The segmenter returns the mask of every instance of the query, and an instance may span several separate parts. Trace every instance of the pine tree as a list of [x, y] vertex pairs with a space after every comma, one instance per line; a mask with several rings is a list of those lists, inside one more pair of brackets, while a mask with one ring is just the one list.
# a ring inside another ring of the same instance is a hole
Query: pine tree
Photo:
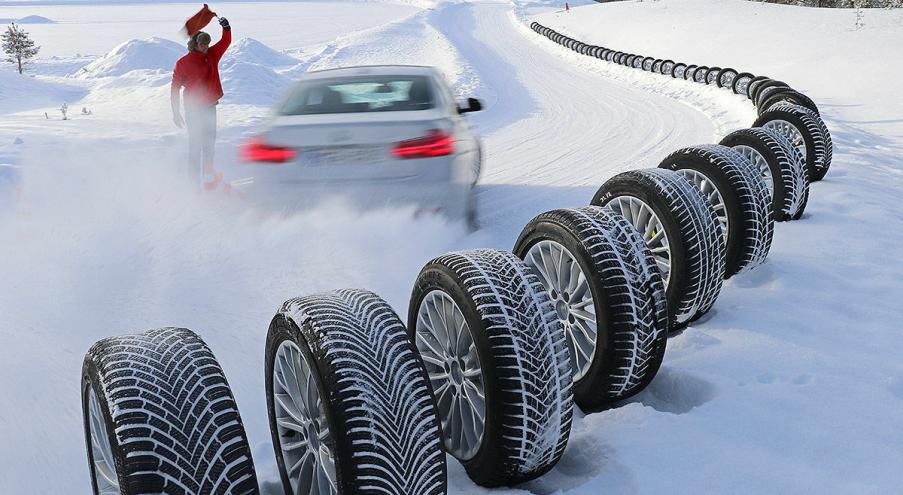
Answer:
[[18, 73], [23, 74], [25, 67], [38, 52], [41, 47], [35, 46], [34, 41], [29, 38], [28, 33], [21, 29], [13, 22], [0, 37], [2, 41], [2, 49], [6, 56], [6, 61], [17, 65]]

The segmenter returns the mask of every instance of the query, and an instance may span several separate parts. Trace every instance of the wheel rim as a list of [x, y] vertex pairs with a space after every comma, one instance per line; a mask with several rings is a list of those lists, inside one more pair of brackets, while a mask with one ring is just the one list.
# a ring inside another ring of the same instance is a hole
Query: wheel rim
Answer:
[[333, 448], [334, 443], [327, 422], [324, 407], [311, 367], [297, 345], [290, 341], [283, 341], [277, 349], [273, 371], [273, 390], [275, 417], [283, 461], [294, 495], [322, 495], [337, 494], [335, 459]]
[[767, 187], [769, 193], [773, 198], [774, 194], [774, 182], [770, 167], [766, 159], [755, 149], [749, 146], [743, 145], [734, 146], [734, 149], [752, 163], [758, 170]]
[[572, 358], [575, 382], [581, 379], [587, 374], [595, 356], [598, 329], [595, 306], [587, 278], [573, 254], [560, 244], [549, 240], [543, 240], [533, 245], [528, 252], [525, 260], [527, 264], [535, 269], [552, 299], [557, 314], [565, 329]]
[[93, 386], [88, 386], [89, 423], [89, 431], [91, 439], [91, 447], [94, 479], [98, 495], [121, 495], [119, 481], [111, 446], [107, 432], [99, 400]]
[[785, 120], [777, 119], [765, 123], [763, 126], [764, 128], [776, 131], [786, 137], [792, 144], [796, 148], [800, 151], [804, 159], [807, 157], [807, 150], [805, 140], [801, 132], [792, 124]]
[[702, 192], [706, 200], [712, 207], [721, 226], [724, 240], [726, 245], [729, 233], [729, 221], [724, 200], [714, 183], [705, 175], [698, 171], [690, 169], [681, 169], [677, 171], [690, 181], [698, 189]]
[[670, 280], [671, 266], [671, 258], [670, 243], [663, 225], [651, 207], [640, 199], [633, 196], [619, 196], [614, 198], [607, 204], [608, 208], [626, 218], [642, 236], [653, 255], [654, 259], [662, 274], [665, 287], [667, 288]]
[[425, 364], [437, 402], [440, 414], [446, 450], [458, 459], [465, 460], [472, 459], [480, 449], [484, 431], [486, 414], [485, 395], [481, 364], [472, 333], [462, 311], [450, 296], [443, 291], [433, 290], [425, 296], [419, 307], [415, 336], [415, 344]]

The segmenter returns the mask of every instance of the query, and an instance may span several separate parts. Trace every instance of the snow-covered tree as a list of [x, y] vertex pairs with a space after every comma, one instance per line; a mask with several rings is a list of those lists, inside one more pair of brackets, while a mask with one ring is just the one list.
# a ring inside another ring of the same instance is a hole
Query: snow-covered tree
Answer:
[[28, 34], [13, 22], [0, 37], [2, 41], [2, 49], [7, 58], [6, 61], [17, 65], [18, 72], [22, 75], [26, 66], [38, 52], [40, 47], [35, 45], [34, 41], [30, 39]]

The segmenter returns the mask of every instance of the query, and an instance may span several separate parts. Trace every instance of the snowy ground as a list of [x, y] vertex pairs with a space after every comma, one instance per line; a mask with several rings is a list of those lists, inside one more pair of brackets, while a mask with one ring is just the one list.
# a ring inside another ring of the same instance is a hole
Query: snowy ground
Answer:
[[[224, 198], [196, 198], [175, 186], [186, 143], [168, 119], [168, 54], [182, 49], [174, 28], [197, 4], [93, 6], [75, 2], [22, 2], [0, 9], [0, 20], [40, 15], [56, 22], [24, 26], [46, 48], [29, 79], [0, 67], [0, 147], [21, 137], [26, 174], [24, 216], [0, 218], [0, 419], [0, 493], [88, 493], [77, 382], [84, 351], [100, 337], [157, 326], [182, 325], [200, 332], [220, 359], [234, 389], [267, 493], [279, 492], [264, 405], [262, 354], [267, 323], [283, 300], [314, 290], [346, 286], [373, 288], [404, 315], [412, 279], [425, 261], [450, 249], [484, 246], [508, 249], [527, 220], [543, 210], [586, 203], [598, 185], [618, 171], [656, 165], [667, 153], [685, 145], [717, 141], [730, 130], [750, 125], [756, 114], [746, 100], [721, 90], [658, 77], [579, 56], [529, 32], [508, 3], [238, 2], [211, 6], [232, 21], [237, 39], [223, 72], [228, 98], [220, 108], [222, 166], [237, 176], [233, 148], [295, 75], [310, 69], [361, 63], [419, 63], [440, 66], [461, 96], [483, 97], [488, 110], [472, 117], [485, 139], [486, 163], [479, 191], [482, 229], [468, 236], [462, 226], [429, 219], [413, 221], [409, 211], [352, 212], [338, 204], [292, 218], [261, 217]], [[608, 47], [701, 64], [728, 66], [781, 78], [816, 99], [838, 147], [829, 177], [815, 186], [803, 221], [779, 225], [767, 265], [727, 282], [713, 313], [670, 341], [663, 369], [646, 393], [618, 409], [577, 419], [568, 451], [558, 468], [538, 481], [502, 493], [889, 493], [902, 487], [903, 367], [899, 358], [903, 264], [894, 255], [903, 227], [898, 201], [903, 195], [903, 103], [897, 95], [901, 69], [890, 62], [903, 41], [903, 11], [867, 11], [863, 30], [853, 30], [853, 11], [805, 9], [733, 0], [664, 0], [583, 6], [564, 14], [538, 4], [517, 10], [521, 15]], [[481, 493], [451, 461], [451, 493]], [[68, 101], [75, 118], [63, 122], [55, 108]], [[85, 105], [94, 115], [77, 115]]]

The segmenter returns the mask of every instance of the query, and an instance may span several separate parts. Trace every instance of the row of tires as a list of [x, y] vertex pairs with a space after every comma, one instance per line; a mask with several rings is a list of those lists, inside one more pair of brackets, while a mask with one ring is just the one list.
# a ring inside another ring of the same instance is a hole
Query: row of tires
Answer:
[[724, 88], [751, 99], [760, 117], [752, 127], [761, 127], [763, 123], [779, 120], [788, 122], [783, 132], [801, 149], [811, 171], [809, 181], [814, 182], [820, 180], [826, 175], [832, 159], [833, 149], [830, 133], [821, 118], [817, 105], [806, 95], [790, 87], [787, 83], [764, 76], [757, 76], [749, 72], [741, 72], [734, 69], [691, 64], [619, 51], [605, 47], [585, 43], [533, 21], [530, 26], [532, 30], [556, 43], [581, 54], [601, 60], [666, 76]]
[[[766, 129], [747, 129], [730, 134], [722, 144], [686, 148], [669, 155], [658, 168], [621, 173], [604, 183], [588, 206], [541, 213], [524, 228], [511, 252], [484, 249], [450, 253], [427, 262], [414, 283], [406, 324], [380, 296], [364, 290], [339, 290], [288, 300], [270, 323], [265, 348], [266, 401], [279, 471], [286, 494], [348, 494], [357, 493], [442, 494], [447, 490], [446, 452], [458, 459], [474, 482], [486, 486], [512, 485], [538, 477], [553, 467], [565, 451], [574, 404], [589, 412], [609, 408], [643, 390], [661, 367], [668, 335], [706, 313], [716, 301], [723, 279], [764, 262], [771, 243], [774, 218], [797, 219], [805, 206], [807, 184], [800, 155], [780, 133]], [[82, 377], [82, 396], [88, 457], [95, 493], [143, 494], [258, 493], [258, 486], [248, 441], [226, 377], [208, 346], [193, 332], [183, 328], [165, 328], [98, 341], [86, 355]], [[768, 166], [771, 185], [745, 152]]]
[[[375, 293], [356, 289], [335, 290], [287, 300], [269, 324], [264, 355], [266, 399], [272, 440], [284, 491], [288, 494], [441, 494], [447, 491], [446, 453], [459, 460], [474, 483], [486, 486], [514, 485], [536, 478], [554, 467], [566, 449], [574, 405], [588, 413], [614, 407], [646, 388], [662, 365], [668, 337], [709, 312], [720, 293], [723, 280], [764, 263], [771, 246], [774, 222], [800, 219], [807, 204], [810, 181], [830, 164], [823, 125], [806, 125], [813, 111], [785, 100], [762, 113], [754, 127], [733, 132], [716, 145], [691, 146], [672, 153], [657, 168], [624, 172], [604, 182], [588, 206], [542, 212], [524, 228], [510, 252], [486, 249], [448, 253], [426, 263], [413, 285], [406, 322]], [[196, 333], [183, 328], [165, 328], [100, 340], [87, 352], [82, 373], [82, 400], [87, 450], [94, 494], [250, 494], [260, 493], [247, 436], [225, 375], [209, 347]]]

